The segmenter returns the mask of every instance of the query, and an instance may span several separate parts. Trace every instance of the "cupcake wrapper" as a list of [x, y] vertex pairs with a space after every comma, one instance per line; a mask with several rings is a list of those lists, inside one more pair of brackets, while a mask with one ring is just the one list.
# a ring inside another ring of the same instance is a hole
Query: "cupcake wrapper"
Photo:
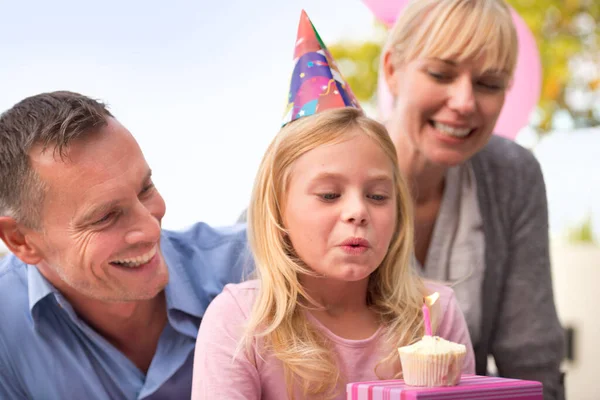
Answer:
[[404, 380], [407, 385], [416, 386], [434, 387], [441, 386], [453, 386], [459, 383], [461, 376], [461, 368], [466, 353], [438, 354], [425, 354], [405, 353], [399, 351], [402, 367]]

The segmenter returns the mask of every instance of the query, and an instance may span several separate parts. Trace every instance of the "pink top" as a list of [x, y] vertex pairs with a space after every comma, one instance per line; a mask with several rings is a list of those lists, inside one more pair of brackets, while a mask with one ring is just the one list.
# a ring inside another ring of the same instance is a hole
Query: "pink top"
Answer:
[[[226, 285], [221, 294], [212, 301], [203, 318], [197, 340], [195, 353], [192, 390], [192, 399], [265, 400], [279, 400], [288, 398], [281, 362], [270, 354], [251, 353], [253, 362], [248, 362], [244, 348], [240, 353], [235, 354], [258, 291], [258, 280]], [[347, 382], [368, 381], [378, 380], [374, 367], [385, 357], [378, 346], [383, 327], [369, 338], [361, 340], [348, 340], [335, 335], [314, 318], [310, 318], [334, 344], [341, 370]], [[465, 319], [457, 304], [453, 290], [447, 287], [428, 283], [427, 288], [440, 293], [441, 316], [436, 334], [448, 340], [466, 345], [467, 351], [463, 367], [463, 373], [474, 374], [474, 355]], [[345, 388], [343, 384], [336, 400], [342, 400], [346, 398]], [[295, 388], [295, 399], [303, 399], [301, 388]]]

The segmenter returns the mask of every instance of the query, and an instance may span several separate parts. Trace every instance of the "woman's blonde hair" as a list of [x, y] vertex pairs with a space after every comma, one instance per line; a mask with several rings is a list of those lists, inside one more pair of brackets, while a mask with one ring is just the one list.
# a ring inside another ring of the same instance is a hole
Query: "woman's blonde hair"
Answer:
[[394, 64], [402, 64], [420, 57], [437, 58], [459, 62], [483, 59], [482, 72], [489, 70], [502, 71], [512, 77], [516, 66], [518, 46], [517, 37], [510, 10], [504, 0], [411, 0], [402, 11], [390, 33], [383, 53], [390, 51]]
[[307, 395], [330, 396], [340, 389], [343, 382], [331, 344], [306, 318], [305, 312], [310, 306], [319, 306], [304, 290], [298, 278], [302, 274], [313, 273], [296, 255], [287, 235], [283, 217], [291, 168], [295, 161], [304, 154], [322, 145], [338, 143], [352, 138], [352, 134], [364, 134], [378, 144], [393, 164], [397, 221], [387, 254], [381, 264], [369, 278], [367, 302], [380, 317], [382, 324], [387, 328], [383, 345], [387, 355], [379, 364], [389, 365], [393, 376], [399, 376], [400, 368], [396, 348], [413, 342], [423, 335], [422, 314], [421, 310], [424, 291], [422, 283], [409, 264], [413, 248], [413, 225], [412, 202], [407, 186], [399, 171], [395, 147], [383, 125], [365, 116], [360, 110], [353, 108], [340, 108], [299, 119], [281, 129], [264, 156], [255, 181], [248, 217], [248, 235], [256, 266], [256, 271], [260, 284], [260, 290], [251, 314], [243, 344], [249, 349], [257, 339], [263, 340], [266, 349], [283, 363], [288, 393], [291, 399], [293, 384], [299, 384]]

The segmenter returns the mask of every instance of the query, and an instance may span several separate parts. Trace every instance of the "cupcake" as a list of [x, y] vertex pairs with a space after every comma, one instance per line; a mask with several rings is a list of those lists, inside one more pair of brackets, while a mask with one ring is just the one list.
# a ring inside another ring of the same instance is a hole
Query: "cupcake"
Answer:
[[428, 387], [445, 386], [453, 386], [458, 384], [460, 380], [463, 361], [466, 354], [466, 349], [465, 345], [451, 342], [437, 336], [426, 336], [412, 345], [401, 347], [398, 350], [400, 356], [405, 384], [413, 386], [424, 386]]

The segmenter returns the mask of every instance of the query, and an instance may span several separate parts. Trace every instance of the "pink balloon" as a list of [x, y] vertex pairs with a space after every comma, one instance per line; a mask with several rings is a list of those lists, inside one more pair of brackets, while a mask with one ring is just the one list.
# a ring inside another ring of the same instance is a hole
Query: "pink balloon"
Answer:
[[385, 24], [390, 27], [394, 24], [399, 14], [401, 9], [407, 4], [409, 0], [362, 0], [373, 13], [377, 19]]
[[528, 125], [529, 119], [537, 104], [541, 95], [542, 77], [542, 67], [538, 48], [534, 36], [524, 21], [517, 12], [511, 9], [512, 16], [516, 27], [519, 45], [518, 57], [512, 87], [508, 90], [504, 106], [495, 127], [495, 133], [514, 140], [521, 129]]
[[[505, 103], [495, 127], [495, 134], [514, 140], [521, 129], [527, 125], [531, 114], [539, 100], [541, 94], [542, 70], [539, 52], [533, 35], [522, 18], [511, 7], [511, 12], [518, 36], [519, 49], [516, 68], [512, 85], [507, 92]], [[388, 26], [392, 26], [401, 10], [406, 4], [408, 0], [363, 0], [377, 18]], [[384, 81], [380, 78], [377, 89], [377, 99], [380, 119], [385, 120], [393, 110], [393, 98]], [[379, 76], [383, 75], [380, 67]]]

